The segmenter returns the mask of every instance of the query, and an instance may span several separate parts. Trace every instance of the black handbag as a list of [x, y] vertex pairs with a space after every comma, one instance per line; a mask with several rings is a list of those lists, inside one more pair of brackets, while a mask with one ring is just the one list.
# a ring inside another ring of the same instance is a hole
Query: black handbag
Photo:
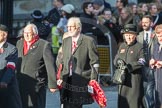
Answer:
[[126, 75], [126, 70], [127, 68], [124, 61], [120, 59], [120, 60], [117, 61], [117, 69], [116, 69], [114, 74], [112, 78], [112, 82], [115, 84], [121, 85], [124, 84]]

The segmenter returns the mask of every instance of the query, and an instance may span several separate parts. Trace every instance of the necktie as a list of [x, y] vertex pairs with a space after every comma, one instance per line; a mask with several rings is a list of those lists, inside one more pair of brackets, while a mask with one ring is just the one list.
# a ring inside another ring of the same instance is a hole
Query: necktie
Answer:
[[144, 51], [145, 53], [145, 57], [147, 64], [149, 61], [149, 55], [148, 42], [148, 33], [144, 34], [146, 35], [145, 40], [145, 45], [144, 43], [145, 47]]
[[77, 44], [74, 40], [72, 43], [72, 53], [73, 53], [77, 46]]
[[[75, 41], [72, 41], [72, 53], [73, 55], [75, 48], [76, 50], [77, 44]], [[70, 72], [69, 76], [73, 75], [72, 74], [73, 68], [73, 64], [72, 66], [73, 62], [71, 59], [70, 64]]]
[[148, 33], [146, 33], [146, 41], [145, 39], [147, 46], [148, 44]]

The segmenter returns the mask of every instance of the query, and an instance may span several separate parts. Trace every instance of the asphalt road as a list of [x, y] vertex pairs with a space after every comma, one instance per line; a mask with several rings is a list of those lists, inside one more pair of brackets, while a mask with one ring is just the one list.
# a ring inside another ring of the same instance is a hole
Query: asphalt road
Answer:
[[[109, 86], [107, 87], [102, 87], [106, 95], [107, 99], [107, 107], [105, 108], [117, 108], [117, 87], [115, 86]], [[47, 90], [47, 97], [46, 108], [60, 108], [59, 96], [59, 92], [57, 90], [57, 92], [53, 94], [51, 93]], [[82, 107], [84, 108], [99, 108], [98, 104], [96, 102], [90, 105], [86, 105]]]

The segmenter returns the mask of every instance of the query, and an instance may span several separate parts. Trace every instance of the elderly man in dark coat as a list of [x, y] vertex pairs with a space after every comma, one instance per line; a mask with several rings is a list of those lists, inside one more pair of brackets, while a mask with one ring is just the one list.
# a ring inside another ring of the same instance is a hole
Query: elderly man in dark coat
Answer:
[[19, 83], [20, 87], [20, 91], [22, 99], [23, 108], [45, 108], [46, 96], [46, 86], [48, 82], [48, 86], [51, 92], [55, 92], [56, 90], [56, 80], [54, 62], [55, 61], [52, 54], [51, 50], [51, 46], [50, 43], [44, 40], [39, 38], [38, 33], [37, 27], [33, 24], [28, 24], [24, 29], [24, 34], [23, 32], [24, 38], [25, 39], [22, 39], [17, 42], [18, 54], [17, 73]]
[[69, 37], [65, 38], [63, 41], [62, 49], [63, 53], [63, 57], [62, 61], [63, 65], [63, 69], [60, 76], [60, 80], [62, 80], [63, 81], [62, 86], [63, 84], [63, 88], [61, 90], [61, 100], [63, 107], [64, 108], [82, 108], [82, 105], [86, 104], [90, 104], [94, 101], [93, 100], [90, 94], [92, 89], [90, 86], [88, 90], [88, 84], [90, 80], [96, 80], [97, 78], [97, 70], [99, 66], [99, 61], [96, 44], [94, 40], [94, 39], [89, 36], [84, 36], [86, 35], [81, 34], [81, 23], [79, 18], [73, 17], [68, 20], [68, 24], [67, 25], [68, 29]]
[[115, 56], [114, 63], [116, 67], [118, 64], [118, 60], [122, 60], [125, 64], [126, 69], [125, 70], [126, 74], [125, 76], [125, 80], [124, 84], [120, 85], [119, 84], [118, 99], [118, 108], [143, 108], [142, 101], [143, 94], [142, 75], [142, 68], [145, 64], [145, 60], [144, 55], [143, 48], [142, 44], [138, 43], [136, 40], [136, 38], [137, 34], [135, 25], [131, 24], [128, 24], [124, 26], [123, 34], [125, 42], [123, 42], [120, 46], [117, 55]]
[[21, 99], [19, 91], [16, 77], [15, 72], [15, 68], [16, 68], [15, 64], [17, 60], [18, 56], [17, 50], [16, 47], [7, 42], [6, 43], [8, 32], [7, 26], [0, 24], [0, 108], [22, 108]]

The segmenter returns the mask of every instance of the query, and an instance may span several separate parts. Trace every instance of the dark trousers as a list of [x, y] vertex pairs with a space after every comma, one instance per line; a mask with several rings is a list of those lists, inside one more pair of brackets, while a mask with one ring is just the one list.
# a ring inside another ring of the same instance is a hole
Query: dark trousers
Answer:
[[9, 89], [4, 89], [0, 88], [0, 108], [6, 108], [8, 104], [9, 95], [8, 90]]
[[22, 105], [19, 91], [16, 79], [13, 79], [12, 82], [12, 84], [9, 84], [7, 88], [0, 88], [0, 108], [22, 108]]
[[144, 92], [144, 94], [143, 103], [145, 107], [146, 108], [155, 108], [155, 83], [154, 74], [154, 70], [153, 70], [148, 67], [146, 68], [145, 68], [143, 72], [144, 72], [143, 77], [144, 82], [143, 80]]
[[25, 91], [21, 91], [22, 102], [23, 108], [45, 108], [46, 98], [46, 87], [43, 87], [39, 89], [40, 90], [36, 92], [35, 90]]

